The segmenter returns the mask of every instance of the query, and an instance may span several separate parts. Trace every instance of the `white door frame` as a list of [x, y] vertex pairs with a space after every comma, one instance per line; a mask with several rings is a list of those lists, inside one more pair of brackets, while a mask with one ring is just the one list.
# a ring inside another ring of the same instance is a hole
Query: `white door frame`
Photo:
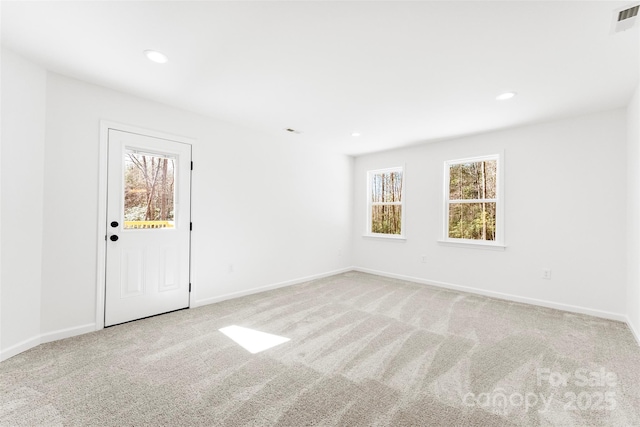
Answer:
[[[195, 143], [195, 139], [147, 129], [110, 121], [100, 120], [100, 127], [99, 175], [98, 202], [97, 248], [96, 305], [96, 330], [104, 329], [106, 277], [106, 257], [107, 213], [106, 211], [107, 205], [108, 136], [110, 128], [111, 129], [188, 144], [192, 146], [192, 157]], [[191, 212], [191, 216], [193, 219], [193, 204], [190, 196]], [[190, 298], [189, 307], [191, 307], [192, 298]], [[190, 271], [190, 275], [192, 274], [191, 265], [189, 265]], [[190, 240], [190, 250], [191, 248], [191, 238]]]

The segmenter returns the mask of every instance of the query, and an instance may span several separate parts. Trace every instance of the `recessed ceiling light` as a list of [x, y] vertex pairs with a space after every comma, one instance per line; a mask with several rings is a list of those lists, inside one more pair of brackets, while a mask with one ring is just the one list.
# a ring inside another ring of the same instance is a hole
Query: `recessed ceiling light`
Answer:
[[496, 97], [496, 100], [507, 100], [513, 98], [515, 95], [516, 97], [516, 92], [506, 92], [501, 94]]
[[357, 132], [355, 132], [350, 135], [353, 137], [357, 137], [361, 136], [361, 134]]
[[168, 57], [164, 54], [160, 52], [153, 50], [145, 50], [144, 52], [148, 59], [154, 62], [159, 63], [165, 63], [168, 61]]

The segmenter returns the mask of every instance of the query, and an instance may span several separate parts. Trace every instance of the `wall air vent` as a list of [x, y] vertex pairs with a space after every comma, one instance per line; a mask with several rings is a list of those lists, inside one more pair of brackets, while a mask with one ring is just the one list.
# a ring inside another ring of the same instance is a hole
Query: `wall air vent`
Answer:
[[640, 7], [640, 5], [630, 5], [614, 10], [613, 15], [611, 32], [612, 34], [628, 30], [635, 27], [637, 23], [638, 19], [638, 14]]

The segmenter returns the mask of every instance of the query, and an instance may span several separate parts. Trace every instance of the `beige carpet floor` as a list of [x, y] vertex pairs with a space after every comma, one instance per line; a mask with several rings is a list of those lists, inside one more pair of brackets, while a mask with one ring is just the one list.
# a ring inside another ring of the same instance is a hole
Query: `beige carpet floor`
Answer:
[[[354, 272], [348, 273], [194, 309], [171, 313], [40, 346], [0, 363], [0, 426], [12, 426], [438, 426], [640, 426], [640, 350], [625, 324], [561, 311], [525, 305]], [[218, 330], [232, 324], [291, 338], [288, 342], [253, 355]]]

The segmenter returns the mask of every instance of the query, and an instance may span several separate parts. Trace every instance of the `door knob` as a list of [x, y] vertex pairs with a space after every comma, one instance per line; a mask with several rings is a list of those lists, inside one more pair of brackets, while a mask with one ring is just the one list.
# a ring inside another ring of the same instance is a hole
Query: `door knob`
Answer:
[[110, 223], [111, 227], [115, 228], [118, 227], [119, 223], [117, 221], [113, 221]]
[[110, 240], [115, 242], [116, 241], [120, 238], [116, 235], [111, 235], [110, 238]]

